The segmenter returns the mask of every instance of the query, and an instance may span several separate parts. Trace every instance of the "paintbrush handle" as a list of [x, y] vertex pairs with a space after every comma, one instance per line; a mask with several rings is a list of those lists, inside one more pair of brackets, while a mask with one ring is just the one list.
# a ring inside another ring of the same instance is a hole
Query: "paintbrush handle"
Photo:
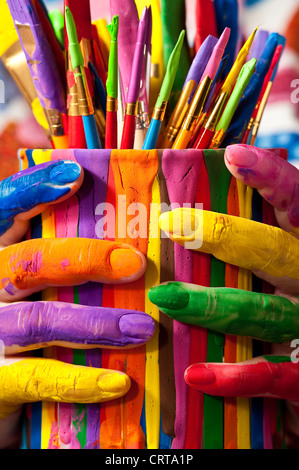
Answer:
[[172, 147], [172, 149], [186, 149], [190, 140], [192, 136], [192, 134], [189, 130], [185, 129], [181, 129]]
[[193, 148], [198, 149], [208, 149], [213, 137], [214, 133], [214, 131], [206, 128], [202, 128], [194, 145]]
[[87, 146], [88, 149], [101, 149], [102, 147], [101, 142], [99, 136], [98, 130], [96, 124], [95, 117], [92, 113], [91, 115], [83, 116], [82, 116]]
[[68, 135], [64, 135], [60, 136], [52, 136], [52, 142], [54, 149], [68, 149], [69, 147], [69, 142]]
[[68, 122], [69, 144], [69, 148], [73, 148], [86, 149], [87, 147], [84, 129], [82, 117], [80, 116], [75, 116], [69, 115], [68, 118]]
[[162, 121], [152, 118], [150, 124], [149, 128], [146, 135], [144, 143], [142, 149], [152, 149], [156, 148], [156, 147], [162, 124]]
[[121, 145], [121, 149], [133, 149], [134, 147], [135, 132], [136, 120], [136, 116], [132, 114], [126, 114], [124, 119], [124, 123], [122, 136]]
[[106, 122], [105, 143], [105, 148], [108, 149], [117, 149], [117, 132], [118, 128], [117, 123], [117, 112], [115, 111], [107, 111], [106, 114]]

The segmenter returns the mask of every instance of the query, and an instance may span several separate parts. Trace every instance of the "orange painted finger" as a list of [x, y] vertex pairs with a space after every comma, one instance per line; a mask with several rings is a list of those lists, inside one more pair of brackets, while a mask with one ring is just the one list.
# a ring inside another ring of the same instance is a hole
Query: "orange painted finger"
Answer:
[[81, 238], [35, 239], [9, 246], [0, 252], [0, 301], [12, 301], [17, 300], [50, 286], [66, 286], [83, 284], [89, 281], [108, 283], [122, 283], [134, 281], [143, 275], [146, 265], [145, 258], [142, 253], [130, 245], [103, 240], [97, 240]]

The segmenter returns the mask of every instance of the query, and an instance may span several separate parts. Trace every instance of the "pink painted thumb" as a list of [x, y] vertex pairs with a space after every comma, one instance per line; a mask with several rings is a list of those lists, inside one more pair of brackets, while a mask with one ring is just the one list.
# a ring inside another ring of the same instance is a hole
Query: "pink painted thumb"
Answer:
[[277, 210], [276, 213], [277, 219], [281, 227], [289, 231], [299, 227], [299, 170], [283, 158], [277, 150], [268, 150], [244, 144], [228, 146], [225, 152], [225, 162], [228, 169], [235, 177], [247, 185], [256, 188], [263, 197]]

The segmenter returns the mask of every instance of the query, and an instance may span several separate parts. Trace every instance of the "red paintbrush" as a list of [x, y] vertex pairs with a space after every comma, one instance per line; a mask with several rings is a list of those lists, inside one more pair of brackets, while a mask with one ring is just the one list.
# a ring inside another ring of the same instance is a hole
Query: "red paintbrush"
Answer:
[[[79, 42], [84, 53], [85, 67], [86, 75], [91, 95], [93, 96], [93, 84], [91, 74], [88, 65], [89, 61], [93, 62], [93, 57], [91, 45], [92, 37], [92, 30], [89, 0], [64, 0], [64, 9], [67, 5], [72, 12], [76, 25], [77, 33]], [[79, 105], [76, 85], [71, 65], [70, 57], [68, 53], [68, 36], [65, 27], [65, 45], [67, 65], [68, 99], [67, 103], [68, 107], [68, 114], [69, 148], [87, 148], [82, 118], [79, 111]]]

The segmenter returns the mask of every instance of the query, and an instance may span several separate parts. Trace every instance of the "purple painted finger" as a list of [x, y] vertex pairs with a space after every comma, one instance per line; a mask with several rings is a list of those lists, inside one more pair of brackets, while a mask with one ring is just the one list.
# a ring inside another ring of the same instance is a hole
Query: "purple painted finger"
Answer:
[[154, 320], [149, 315], [142, 312], [110, 308], [90, 307], [54, 301], [52, 302], [22, 302], [4, 305], [0, 310], [0, 339], [4, 344], [6, 354], [13, 354], [32, 349], [53, 345], [57, 345], [75, 348], [102, 347], [133, 347], [147, 342], [153, 335], [155, 328]]
[[283, 159], [273, 150], [267, 150], [243, 144], [228, 146], [225, 153], [225, 163], [230, 172], [238, 179], [247, 185], [256, 188], [263, 197], [274, 207], [277, 220], [281, 227], [289, 232], [299, 235], [299, 170], [291, 164]]

